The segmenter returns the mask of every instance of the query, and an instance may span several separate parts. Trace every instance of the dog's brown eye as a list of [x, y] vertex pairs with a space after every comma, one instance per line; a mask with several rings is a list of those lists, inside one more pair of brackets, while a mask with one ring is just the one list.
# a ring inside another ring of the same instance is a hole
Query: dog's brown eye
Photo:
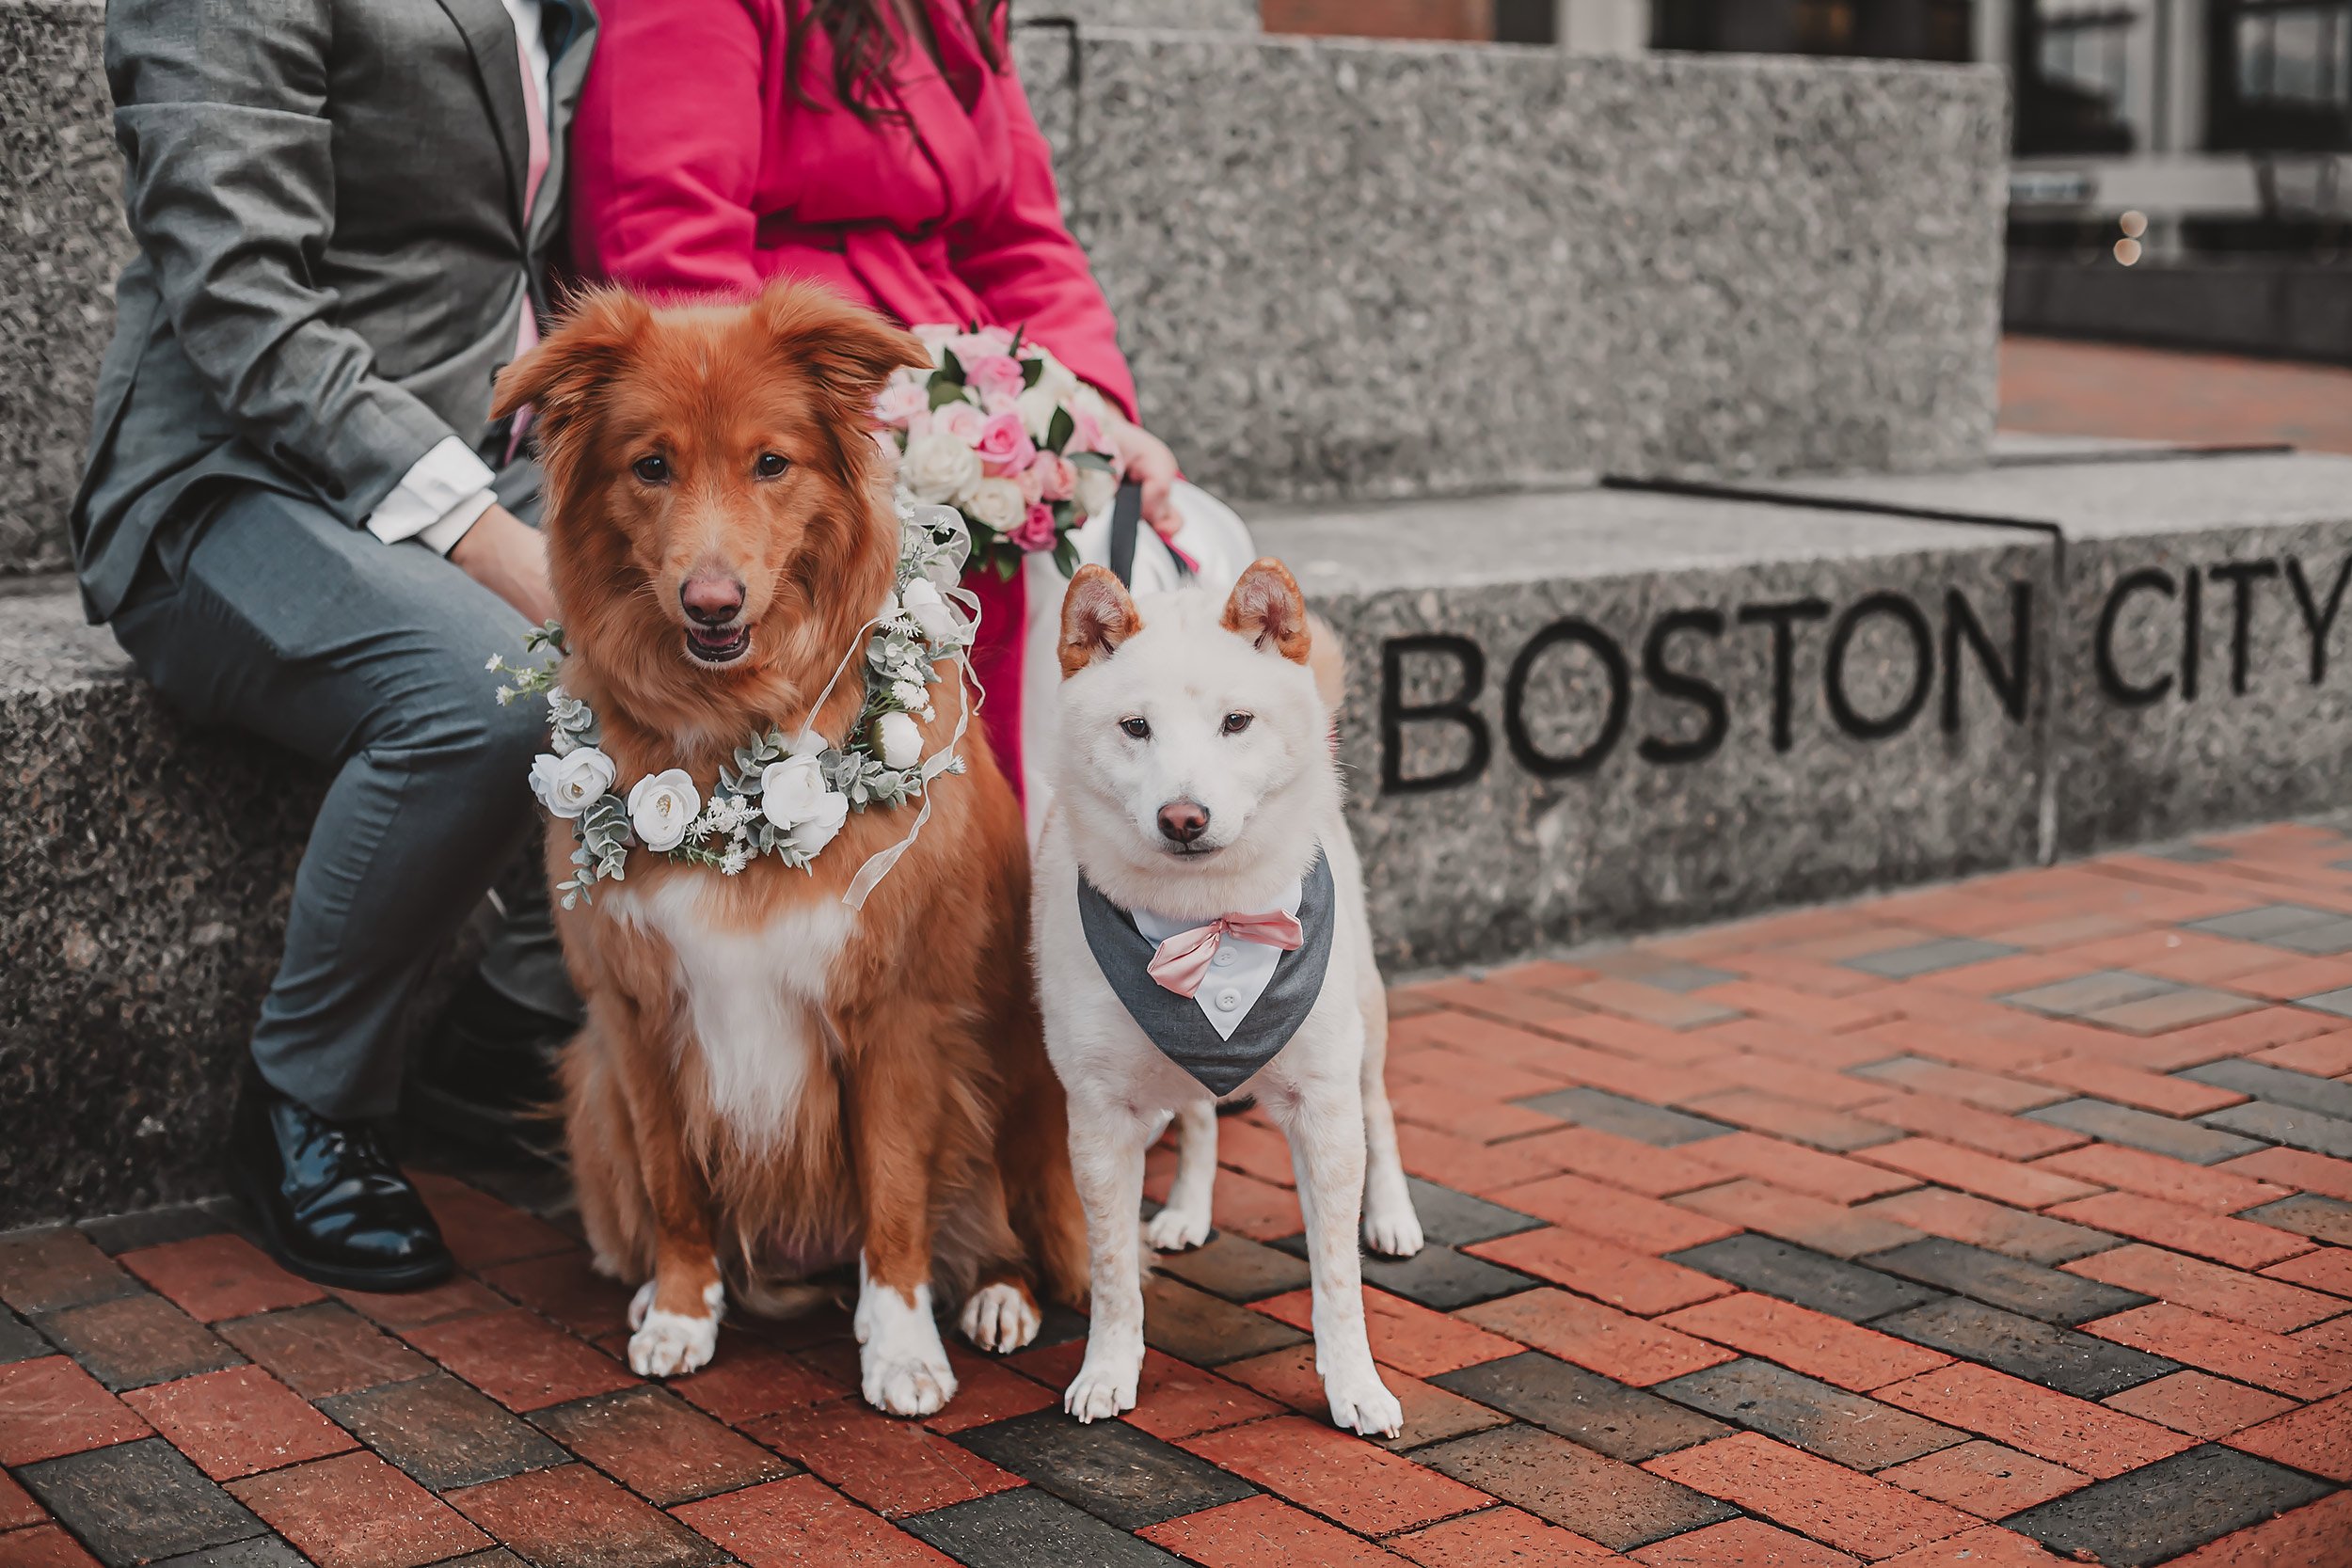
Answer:
[[788, 460], [780, 454], [771, 451], [760, 453], [755, 463], [755, 475], [761, 479], [772, 479], [782, 476], [790, 466]]
[[1126, 718], [1120, 721], [1120, 727], [1130, 736], [1138, 740], [1150, 738], [1151, 730], [1148, 721], [1139, 717]]
[[666, 459], [658, 455], [652, 455], [641, 459], [632, 465], [632, 472], [639, 481], [647, 484], [662, 484], [667, 483], [671, 470]]
[[1229, 736], [1237, 735], [1248, 729], [1251, 723], [1253, 716], [1246, 712], [1233, 712], [1226, 715], [1222, 722], [1222, 733]]

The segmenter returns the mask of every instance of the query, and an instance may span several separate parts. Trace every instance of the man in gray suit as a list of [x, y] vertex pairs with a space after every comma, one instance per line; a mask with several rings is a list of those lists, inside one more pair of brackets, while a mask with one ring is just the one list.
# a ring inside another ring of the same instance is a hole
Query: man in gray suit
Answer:
[[[119, 324], [100, 378], [89, 462], [72, 524], [85, 600], [167, 699], [195, 718], [266, 736], [334, 772], [296, 879], [284, 954], [257, 1025], [230, 1168], [281, 1261], [324, 1283], [373, 1290], [423, 1287], [451, 1265], [433, 1221], [385, 1150], [377, 1129], [400, 1099], [396, 1020], [406, 995], [522, 843], [532, 818], [524, 775], [545, 735], [536, 705], [496, 705], [485, 661], [552, 612], [544, 547], [533, 526], [539, 482], [515, 430], [488, 420], [494, 373], [533, 341], [549, 299], [545, 262], [561, 231], [564, 130], [589, 62], [596, 21], [586, 0], [111, 0], [105, 43], [131, 227], [140, 248], [118, 283]], [[505, 986], [502, 1005], [552, 1029], [568, 998], [542, 962], [539, 979]], [[508, 956], [548, 950], [545, 926], [508, 943]]]

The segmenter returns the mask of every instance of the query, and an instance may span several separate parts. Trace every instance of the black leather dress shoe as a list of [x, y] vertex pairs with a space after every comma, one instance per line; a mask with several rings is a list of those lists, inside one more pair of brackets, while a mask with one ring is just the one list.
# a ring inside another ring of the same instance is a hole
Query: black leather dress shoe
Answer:
[[335, 1288], [389, 1292], [426, 1288], [446, 1279], [453, 1262], [427, 1207], [393, 1161], [372, 1125], [332, 1122], [252, 1078], [240, 1096], [232, 1131], [228, 1170], [234, 1189], [257, 1216], [265, 1248], [286, 1268], [316, 1283]]
[[562, 1048], [578, 1030], [578, 1025], [513, 1002], [476, 976], [463, 984], [429, 1034], [405, 1083], [404, 1112], [433, 1131], [479, 1146], [494, 1148], [530, 1142], [535, 1133], [551, 1142], [560, 1096], [554, 1065]]

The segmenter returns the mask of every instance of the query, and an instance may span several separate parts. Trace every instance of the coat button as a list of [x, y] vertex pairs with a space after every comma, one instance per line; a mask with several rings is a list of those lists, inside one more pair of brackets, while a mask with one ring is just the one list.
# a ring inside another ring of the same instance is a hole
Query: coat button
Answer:
[[1235, 959], [1230, 947], [1220, 944], [1213, 956], [1212, 962], [1214, 966], [1221, 968], [1231, 966]]
[[1218, 991], [1214, 1000], [1218, 1011], [1232, 1012], [1240, 1006], [1241, 998], [1240, 992], [1236, 988], [1227, 987]]

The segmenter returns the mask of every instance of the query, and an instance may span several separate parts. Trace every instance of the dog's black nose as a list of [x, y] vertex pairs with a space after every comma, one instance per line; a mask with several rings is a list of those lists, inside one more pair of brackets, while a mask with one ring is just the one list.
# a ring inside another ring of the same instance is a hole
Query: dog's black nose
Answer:
[[745, 592], [742, 584], [730, 578], [697, 577], [685, 581], [680, 590], [681, 602], [689, 620], [707, 626], [723, 626], [739, 615], [744, 603]]
[[1188, 844], [1197, 840], [1206, 832], [1211, 816], [1204, 806], [1189, 800], [1179, 800], [1163, 806], [1158, 813], [1158, 828], [1163, 836], [1174, 843]]

